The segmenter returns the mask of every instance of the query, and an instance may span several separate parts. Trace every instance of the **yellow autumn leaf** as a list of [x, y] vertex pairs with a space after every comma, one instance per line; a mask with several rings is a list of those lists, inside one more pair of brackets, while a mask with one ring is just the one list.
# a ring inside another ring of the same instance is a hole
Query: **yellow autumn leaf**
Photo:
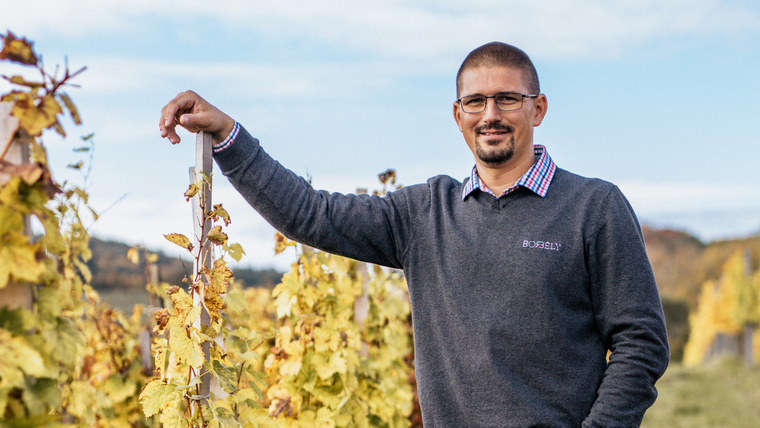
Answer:
[[214, 261], [214, 266], [210, 276], [211, 281], [210, 283], [211, 289], [214, 293], [225, 294], [228, 289], [230, 279], [234, 277], [234, 275], [227, 265], [226, 261], [222, 259], [218, 259]]
[[23, 76], [18, 75], [14, 75], [7, 79], [12, 83], [21, 86], [26, 86], [32, 88], [38, 88], [44, 86], [44, 82], [30, 81], [26, 80]]
[[242, 256], [246, 254], [242, 246], [238, 243], [234, 243], [230, 245], [224, 244], [222, 249], [227, 252], [236, 262], [240, 262]]
[[25, 236], [21, 234], [9, 234], [4, 236], [4, 241], [2, 246], [0, 246], [0, 289], [4, 288], [10, 280], [15, 280], [23, 282], [37, 282], [41, 275], [45, 274], [47, 270], [43, 261], [38, 261], [36, 256], [37, 252], [37, 246], [30, 244]]
[[164, 235], [166, 239], [175, 244], [192, 252], [194, 247], [190, 241], [185, 235], [177, 233], [172, 233]]
[[301, 368], [302, 364], [302, 360], [288, 360], [281, 364], [280, 369], [280, 374], [283, 376], [290, 376], [290, 375], [294, 376], [298, 374]]
[[133, 247], [128, 249], [127, 256], [131, 263], [138, 265], [139, 263], [139, 250], [135, 247]]
[[54, 126], [58, 123], [56, 115], [63, 112], [60, 103], [51, 95], [47, 95], [36, 103], [34, 95], [29, 93], [13, 92], [7, 95], [12, 96], [11, 100], [4, 97], [3, 101], [16, 101], [12, 113], [19, 121], [20, 127], [32, 136], [40, 136], [43, 130]]
[[3, 48], [0, 52], [0, 60], [8, 60], [21, 63], [27, 65], [37, 65], [38, 59], [33, 49], [33, 43], [25, 38], [17, 39], [13, 33], [9, 31], [3, 39]]
[[175, 286], [170, 287], [172, 294], [167, 290], [170, 295], [172, 301], [173, 311], [172, 317], [176, 318], [180, 323], [184, 323], [189, 313], [194, 308], [192, 297], [182, 289]]
[[201, 187], [199, 184], [194, 183], [189, 185], [189, 188], [185, 191], [184, 195], [187, 201], [188, 201], [192, 198], [200, 191]]
[[347, 369], [346, 360], [342, 357], [340, 352], [334, 352], [327, 357], [322, 354], [314, 354], [313, 361], [320, 379], [329, 379], [334, 373], [345, 373], [346, 369]]
[[222, 232], [222, 226], [215, 226], [209, 231], [208, 236], [209, 241], [216, 245], [222, 245], [227, 243], [228, 235]]
[[229, 226], [230, 222], [231, 222], [230, 217], [227, 211], [223, 208], [222, 204], [214, 205], [214, 211], [207, 212], [207, 218], [211, 218], [215, 222], [221, 218], [224, 222], [225, 226]]
[[[24, 338], [20, 337], [14, 337], [8, 330], [0, 329], [0, 343], [4, 343], [0, 350], [0, 360], [10, 365], [17, 365], [27, 376], [42, 376], [46, 373], [45, 363], [42, 357], [36, 349], [32, 348]], [[14, 386], [10, 379], [4, 378], [3, 380], [7, 385]], [[19, 372], [18, 382], [23, 383], [23, 376]], [[3, 371], [6, 375], [10, 373]]]
[[275, 254], [279, 254], [283, 252], [288, 247], [296, 245], [296, 242], [288, 239], [281, 233], [278, 230], [275, 234]]
[[81, 118], [79, 114], [78, 110], [75, 105], [71, 99], [67, 94], [63, 93], [59, 93], [59, 96], [68, 110], [74, 123], [81, 126]]
[[165, 402], [170, 403], [169, 396], [175, 393], [176, 389], [176, 386], [172, 384], [167, 384], [158, 379], [153, 379], [144, 386], [139, 396], [139, 401], [142, 405], [143, 411], [146, 417], [150, 417], [159, 412], [162, 408]]
[[200, 339], [194, 328], [190, 327], [183, 327], [172, 323], [172, 327], [170, 331], [169, 348], [175, 353], [177, 357], [191, 366], [195, 367], [199, 367], [204, 363], [204, 358], [200, 343]]
[[221, 311], [226, 308], [224, 301], [220, 295], [215, 293], [207, 293], [204, 298], [204, 302], [209, 313], [211, 320], [215, 322], [218, 321], [221, 315]]

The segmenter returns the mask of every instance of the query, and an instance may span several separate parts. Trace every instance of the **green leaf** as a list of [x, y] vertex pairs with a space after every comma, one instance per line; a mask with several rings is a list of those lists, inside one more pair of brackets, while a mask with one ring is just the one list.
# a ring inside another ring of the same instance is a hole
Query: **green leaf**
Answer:
[[27, 311], [22, 308], [11, 309], [4, 305], [0, 310], [0, 328], [8, 331], [12, 334], [18, 336], [23, 336], [27, 334], [30, 329], [34, 327], [36, 320], [30, 311]]
[[219, 423], [221, 428], [239, 428], [242, 426], [235, 419], [235, 415], [233, 414], [227, 409], [223, 407], [215, 407], [214, 412], [216, 419]]
[[23, 400], [26, 403], [31, 414], [47, 412], [59, 406], [61, 399], [61, 391], [58, 385], [57, 379], [47, 378], [39, 378], [26, 376], [26, 387], [23, 392]]
[[218, 360], [214, 360], [209, 367], [211, 372], [216, 376], [219, 381], [219, 384], [223, 391], [229, 394], [234, 394], [237, 388], [236, 389], [237, 380], [235, 372], [227, 367]]

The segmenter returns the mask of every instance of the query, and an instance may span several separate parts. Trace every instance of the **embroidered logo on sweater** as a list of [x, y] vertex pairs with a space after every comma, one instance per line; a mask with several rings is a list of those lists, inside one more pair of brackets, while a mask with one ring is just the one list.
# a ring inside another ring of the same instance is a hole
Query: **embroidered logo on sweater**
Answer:
[[544, 241], [524, 240], [522, 244], [522, 248], [539, 249], [551, 251], [560, 251], [562, 244], [556, 242]]

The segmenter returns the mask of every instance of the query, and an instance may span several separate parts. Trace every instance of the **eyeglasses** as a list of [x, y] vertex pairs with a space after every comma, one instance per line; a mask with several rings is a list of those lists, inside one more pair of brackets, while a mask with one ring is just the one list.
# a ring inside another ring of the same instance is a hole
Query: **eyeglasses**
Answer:
[[532, 95], [509, 92], [504, 92], [493, 96], [475, 95], [466, 96], [456, 100], [460, 105], [463, 111], [467, 113], [478, 113], [483, 112], [486, 108], [488, 98], [494, 99], [497, 109], [504, 111], [520, 110], [522, 106], [524, 98], [536, 98], [540, 95]]

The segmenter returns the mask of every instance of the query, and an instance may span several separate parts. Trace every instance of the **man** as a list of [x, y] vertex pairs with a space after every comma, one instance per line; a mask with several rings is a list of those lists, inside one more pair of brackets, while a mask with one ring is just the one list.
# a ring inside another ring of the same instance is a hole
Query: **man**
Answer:
[[581, 177], [556, 167], [543, 146], [533, 145], [533, 128], [541, 123], [547, 111], [547, 98], [540, 91], [535, 68], [525, 52], [504, 43], [491, 43], [474, 50], [463, 62], [457, 77], [458, 100], [452, 105], [455, 119], [475, 158], [475, 167], [464, 183], [447, 176], [433, 177], [424, 184], [409, 186], [383, 197], [332, 194], [315, 190], [266, 154], [258, 142], [235, 121], [190, 91], [179, 95], [162, 109], [161, 134], [175, 144], [180, 141], [173, 128], [178, 124], [193, 132], [204, 130], [214, 135], [216, 162], [244, 197], [274, 226], [292, 239], [338, 254], [403, 270], [408, 282], [413, 318], [417, 377], [424, 424], [428, 427], [587, 427], [639, 426], [645, 411], [656, 399], [654, 384], [666, 368], [669, 356], [663, 313], [638, 222], [628, 202], [614, 184]]

